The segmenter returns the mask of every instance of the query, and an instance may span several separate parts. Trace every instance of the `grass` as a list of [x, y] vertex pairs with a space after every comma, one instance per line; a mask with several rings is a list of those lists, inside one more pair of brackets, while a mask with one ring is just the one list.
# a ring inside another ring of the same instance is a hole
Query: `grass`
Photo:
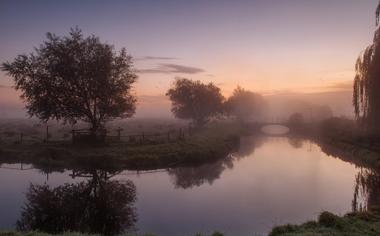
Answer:
[[238, 147], [239, 137], [242, 133], [244, 129], [239, 125], [231, 123], [223, 124], [214, 124], [203, 130], [185, 139], [170, 143], [139, 145], [131, 145], [120, 143], [115, 143], [99, 147], [81, 146], [76, 146], [69, 144], [35, 144], [31, 145], [23, 144], [12, 144], [0, 146], [0, 162], [5, 163], [19, 163], [32, 164], [38, 167], [58, 168], [91, 168], [114, 169], [149, 169], [166, 168], [180, 165], [197, 164], [225, 157], [229, 153]]
[[286, 225], [275, 227], [269, 235], [270, 236], [376, 236], [380, 235], [380, 216], [379, 211], [367, 211], [369, 212], [350, 213], [342, 217], [333, 214], [328, 212], [324, 212], [320, 214], [318, 221], [310, 221], [301, 225]]
[[[49, 234], [41, 232], [35, 231], [37, 232], [23, 232], [7, 231], [9, 232], [3, 231], [5, 232], [0, 232], [0, 236], [51, 236], [51, 234]], [[80, 233], [72, 232], [65, 232], [67, 233], [57, 234], [54, 236], [96, 236], [94, 235], [84, 234]], [[216, 231], [210, 235], [201, 234], [197, 234], [194, 236], [223, 236], [223, 234], [217, 231]], [[123, 234], [121, 235], [118, 236], [136, 236], [138, 235], [128, 234]], [[139, 235], [142, 236], [156, 236], [152, 234], [146, 234], [144, 235]]]
[[[0, 236], [48, 236], [51, 235], [46, 233], [40, 232], [24, 232], [26, 233], [11, 231], [7, 231], [9, 232], [3, 231], [5, 232], [0, 232]], [[66, 233], [59, 234], [56, 236], [87, 236], [87, 234], [74, 233], [68, 232]]]

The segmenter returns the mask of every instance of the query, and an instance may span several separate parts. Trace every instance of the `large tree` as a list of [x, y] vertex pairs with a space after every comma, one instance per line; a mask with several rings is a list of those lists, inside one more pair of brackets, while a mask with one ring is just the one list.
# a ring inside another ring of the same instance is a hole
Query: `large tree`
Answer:
[[264, 106], [264, 100], [262, 96], [258, 94], [244, 89], [239, 86], [233, 91], [232, 96], [228, 98], [228, 99], [225, 103], [225, 108], [227, 113], [236, 117], [241, 121], [245, 121], [261, 114]]
[[166, 95], [169, 97], [172, 103], [172, 111], [174, 115], [178, 118], [183, 119], [189, 119], [193, 120], [194, 124], [199, 127], [204, 126], [208, 122], [210, 118], [222, 112], [222, 106], [224, 98], [221, 93], [219, 88], [212, 83], [204, 84], [199, 81], [194, 81], [189, 79], [183, 78], [177, 78], [174, 83], [172, 87], [168, 91]]
[[[380, 119], [380, 95], [379, 91], [380, 87], [380, 34], [379, 28], [376, 29], [373, 43], [364, 50], [357, 60], [355, 68], [356, 70], [356, 74], [353, 87], [353, 103], [357, 119], [369, 129], [379, 132], [379, 127], [378, 122]], [[376, 24], [378, 27], [380, 11], [380, 2], [376, 11]]]
[[14, 79], [16, 89], [22, 92], [21, 98], [26, 102], [27, 113], [31, 116], [35, 116], [44, 121], [52, 119], [73, 123], [84, 121], [91, 124], [91, 128], [94, 133], [104, 126], [106, 121], [119, 117], [129, 117], [134, 114], [136, 99], [132, 92], [132, 86], [137, 77], [133, 68], [132, 58], [126, 52], [124, 48], [117, 53], [112, 45], [101, 42], [99, 38], [94, 36], [84, 37], [80, 29], [71, 29], [69, 36], [61, 37], [47, 32], [47, 39], [32, 53], [17, 56], [12, 62], [4, 62], [1, 69]]

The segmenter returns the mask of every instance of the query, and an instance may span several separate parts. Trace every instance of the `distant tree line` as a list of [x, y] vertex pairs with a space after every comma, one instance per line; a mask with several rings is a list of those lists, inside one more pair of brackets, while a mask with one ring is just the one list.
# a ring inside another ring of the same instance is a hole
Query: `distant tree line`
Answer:
[[239, 121], [247, 121], [255, 115], [259, 115], [263, 108], [264, 100], [262, 96], [239, 87], [236, 88], [231, 96], [227, 99], [221, 94], [221, 90], [215, 85], [213, 83], [205, 84], [200, 81], [195, 81], [184, 78], [177, 78], [166, 94], [172, 102], [172, 112], [177, 118], [184, 119], [188, 119], [192, 120], [194, 125], [198, 127], [204, 126], [210, 119], [224, 115], [236, 117]]
[[[33, 53], [20, 55], [11, 62], [3, 63], [1, 69], [13, 78], [17, 90], [21, 91], [21, 98], [25, 101], [28, 114], [37, 117], [43, 121], [56, 120], [74, 124], [79, 121], [90, 123], [92, 135], [96, 136], [103, 133], [106, 122], [118, 118], [128, 118], [135, 114], [137, 98], [133, 91], [133, 86], [138, 77], [134, 68], [132, 57], [122, 48], [119, 52], [115, 51], [114, 46], [100, 41], [99, 37], [93, 36], [85, 37], [80, 29], [76, 28], [71, 30], [68, 36], [61, 37], [47, 32], [47, 38]], [[238, 86], [228, 98], [224, 97], [219, 87], [212, 83], [206, 83], [185, 78], [176, 78], [166, 94], [172, 104], [171, 110], [176, 118], [191, 120], [193, 125], [197, 127], [204, 127], [210, 120], [221, 117], [230, 117], [242, 122], [256, 120], [262, 115], [267, 104], [263, 96]], [[361, 92], [354, 98], [358, 98], [359, 104], [367, 104], [362, 102], [365, 93]], [[366, 74], [362, 72], [355, 81], [366, 81]], [[358, 91], [369, 88], [361, 86]], [[370, 112], [362, 113], [369, 117]], [[362, 64], [358, 62], [358, 69]]]
[[[135, 112], [137, 99], [131, 88], [138, 78], [133, 65], [132, 58], [123, 47], [120, 52], [116, 52], [113, 45], [101, 42], [99, 38], [94, 36], [84, 37], [80, 29], [76, 28], [71, 30], [68, 36], [61, 37], [47, 32], [47, 38], [33, 53], [20, 55], [11, 62], [4, 62], [1, 69], [14, 79], [16, 90], [21, 91], [21, 97], [26, 104], [27, 111], [30, 116], [34, 116], [45, 122], [49, 120], [57, 120], [66, 123], [74, 124], [79, 121], [90, 123], [92, 132], [95, 136], [103, 132], [106, 122], [116, 118], [125, 118], [133, 116]], [[195, 126], [202, 127], [214, 117], [221, 115], [235, 116], [241, 121], [246, 120], [258, 113], [263, 102], [262, 96], [238, 87], [230, 98], [225, 99], [221, 93], [220, 89], [212, 83], [205, 84], [199, 81], [195, 81], [183, 78], [178, 78], [166, 94], [172, 102], [172, 111], [175, 117], [182, 119], [190, 119]]]

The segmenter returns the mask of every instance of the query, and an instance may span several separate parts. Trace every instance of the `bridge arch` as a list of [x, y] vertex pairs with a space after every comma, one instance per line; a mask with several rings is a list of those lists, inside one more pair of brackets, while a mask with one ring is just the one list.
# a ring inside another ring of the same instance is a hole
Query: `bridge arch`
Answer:
[[285, 136], [289, 134], [290, 133], [290, 129], [286, 124], [280, 123], [264, 123], [266, 124], [261, 124], [260, 129], [260, 131], [264, 134], [272, 136]]

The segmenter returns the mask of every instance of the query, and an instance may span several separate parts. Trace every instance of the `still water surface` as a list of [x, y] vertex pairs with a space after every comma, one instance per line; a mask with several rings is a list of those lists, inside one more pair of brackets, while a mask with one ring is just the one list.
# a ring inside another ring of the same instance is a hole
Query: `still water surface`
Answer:
[[[309, 141], [279, 137], [243, 137], [239, 151], [222, 160], [193, 168], [179, 168], [146, 173], [142, 172], [125, 171], [107, 175], [107, 181], [121, 180], [119, 182], [132, 181], [136, 189], [136, 201], [131, 209], [125, 209], [114, 214], [129, 214], [127, 210], [134, 210], [137, 218], [134, 228], [140, 233], [154, 233], [159, 236], [194, 235], [198, 232], [210, 232], [217, 230], [231, 236], [266, 235], [274, 225], [288, 223], [299, 223], [315, 219], [320, 212], [326, 210], [339, 214], [344, 214], [352, 210], [352, 203], [354, 195], [355, 177], [360, 171], [354, 165], [324, 153], [318, 145]], [[18, 170], [21, 165], [9, 165], [3, 164], [0, 170], [0, 229], [12, 229], [20, 219], [26, 199], [30, 184], [39, 185], [48, 184], [51, 188], [62, 186], [66, 183], [94, 183], [95, 174], [78, 174], [83, 177], [72, 177], [73, 171], [69, 170], [62, 173], [56, 172], [47, 174], [40, 170], [24, 165], [22, 170]], [[110, 193], [106, 194], [105, 198], [114, 205], [120, 191], [109, 191], [116, 186], [106, 187]], [[24, 215], [24, 222], [31, 219]], [[90, 206], [97, 208], [99, 202]], [[115, 193], [116, 198], [109, 196]], [[44, 204], [45, 199], [38, 204]], [[68, 201], [62, 204], [72, 204]], [[120, 208], [116, 205], [114, 210]]]

